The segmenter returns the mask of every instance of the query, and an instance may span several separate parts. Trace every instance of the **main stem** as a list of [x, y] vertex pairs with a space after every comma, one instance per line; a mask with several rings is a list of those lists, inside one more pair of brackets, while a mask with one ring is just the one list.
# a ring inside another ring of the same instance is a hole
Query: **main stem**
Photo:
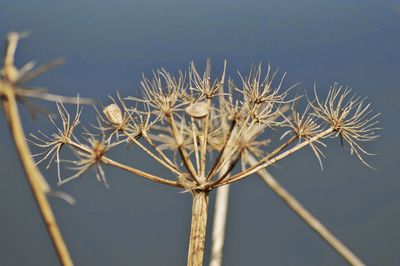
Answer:
[[203, 259], [205, 243], [206, 229], [207, 221], [208, 199], [208, 191], [193, 191], [192, 216], [191, 228], [189, 246], [187, 266], [203, 266]]

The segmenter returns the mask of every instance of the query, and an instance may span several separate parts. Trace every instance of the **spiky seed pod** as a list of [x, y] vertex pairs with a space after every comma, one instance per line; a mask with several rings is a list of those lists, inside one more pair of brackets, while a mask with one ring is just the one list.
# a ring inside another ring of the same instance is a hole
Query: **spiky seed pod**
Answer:
[[202, 118], [206, 116], [209, 112], [208, 104], [204, 102], [197, 102], [199, 103], [194, 103], [188, 106], [185, 110], [187, 114], [194, 118]]
[[110, 104], [103, 109], [103, 112], [109, 121], [110, 122], [116, 125], [121, 125], [123, 122], [123, 116], [120, 108], [115, 104]]

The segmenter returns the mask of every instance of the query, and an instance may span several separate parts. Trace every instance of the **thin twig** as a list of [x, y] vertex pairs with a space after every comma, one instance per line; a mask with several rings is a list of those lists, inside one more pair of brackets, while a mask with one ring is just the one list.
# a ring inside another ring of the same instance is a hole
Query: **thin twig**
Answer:
[[232, 176], [232, 177], [221, 182], [215, 185], [216, 186], [221, 186], [226, 184], [230, 184], [234, 182], [238, 181], [271, 165], [279, 161], [297, 151], [312, 143], [317, 140], [327, 136], [335, 130], [331, 127], [321, 132], [315, 136], [309, 139], [304, 141], [290, 149], [269, 160], [268, 161], [259, 163], [237, 174]]
[[198, 175], [200, 175], [200, 167], [199, 150], [197, 140], [198, 135], [197, 132], [197, 128], [195, 124], [195, 121], [193, 117], [191, 117], [191, 127], [193, 139], [194, 149], [195, 159], [196, 163], [196, 167]]
[[201, 140], [200, 155], [200, 174], [199, 176], [200, 180], [204, 182], [206, 178], [205, 174], [206, 170], [206, 165], [207, 149], [208, 137], [209, 129], [210, 115], [209, 110], [211, 102], [211, 99], [208, 99], [207, 103], [208, 111], [207, 115], [203, 118], [204, 120], [202, 121], [204, 126], [203, 133]]
[[[101, 162], [107, 165], [108, 165], [119, 168], [139, 176], [152, 181], [155, 182], [163, 184], [181, 188], [183, 187], [179, 182], [170, 180], [156, 176], [127, 165], [120, 163], [109, 158], [103, 155], [101, 158]], [[69, 140], [67, 144], [74, 148], [90, 154], [92, 152], [89, 148], [84, 145], [82, 145], [71, 140]]]
[[14, 89], [17, 95], [22, 95], [25, 97], [35, 98], [57, 103], [61, 102], [65, 104], [67, 103], [70, 104], [93, 104], [94, 102], [93, 100], [88, 98], [72, 97], [63, 96], [50, 93], [46, 92], [45, 89], [36, 88], [28, 89], [18, 87]]
[[126, 165], [115, 161], [106, 157], [103, 157], [102, 160], [103, 163], [109, 165], [122, 169], [134, 174], [142, 177], [151, 181], [163, 184], [181, 188], [183, 187], [179, 182], [166, 179], [162, 178], [137, 169]]
[[162, 150], [160, 150], [158, 146], [151, 140], [147, 134], [143, 134], [143, 137], [150, 146], [156, 150], [159, 155], [160, 155], [162, 159], [172, 167], [178, 170], [179, 170], [179, 167], [170, 160], [165, 154]]
[[222, 162], [222, 159], [226, 148], [231, 138], [232, 133], [236, 125], [236, 119], [233, 119], [232, 121], [227, 135], [223, 146], [218, 155], [207, 177], [207, 179], [209, 179], [213, 177], [215, 173], [217, 168], [219, 167]]
[[176, 167], [172, 166], [167, 162], [161, 158], [156, 155], [148, 149], [142, 144], [128, 133], [125, 133], [125, 134], [131, 141], [137, 145], [151, 157], [167, 168], [171, 171], [179, 176], [181, 173]]
[[200, 180], [199, 179], [192, 163], [187, 153], [186, 149], [182, 145], [182, 137], [179, 135], [175, 120], [172, 114], [168, 116], [168, 119], [173, 135], [178, 146], [179, 152], [181, 156], [181, 158], [185, 166], [190, 173], [193, 179], [196, 183], [200, 184]]
[[[338, 253], [350, 264], [356, 266], [361, 266], [366, 265], [353, 253], [339, 240], [316, 218], [308, 211], [302, 206], [300, 202], [285, 189], [264, 169], [257, 171], [257, 173], [261, 178], [286, 205], [288, 206], [324, 240]], [[257, 165], [257, 160], [250, 154], [247, 159], [250, 165]]]

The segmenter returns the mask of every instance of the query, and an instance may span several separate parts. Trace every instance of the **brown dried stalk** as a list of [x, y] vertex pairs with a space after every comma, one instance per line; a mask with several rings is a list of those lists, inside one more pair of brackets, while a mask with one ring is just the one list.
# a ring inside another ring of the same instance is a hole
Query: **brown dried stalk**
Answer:
[[[351, 265], [357, 266], [361, 266], [366, 265], [340, 241], [316, 218], [293, 196], [275, 180], [275, 178], [268, 173], [265, 169], [264, 169], [257, 172], [257, 173], [261, 178], [284, 203], [289, 207], [308, 225], [324, 240], [339, 254]], [[250, 165], [255, 165], [258, 161], [253, 156], [249, 156], [248, 159]]]
[[35, 163], [32, 158], [32, 155], [26, 141], [25, 136], [19, 115], [16, 99], [11, 87], [10, 87], [0, 83], [0, 87], [2, 88], [4, 108], [10, 128], [18, 153], [36, 201], [50, 236], [52, 240], [58, 256], [62, 265], [68, 266], [73, 264], [67, 248], [60, 232], [50, 205], [47, 198], [47, 194], [50, 192], [50, 188], [37, 168]]
[[[353, 266], [361, 266], [366, 265], [338, 239], [316, 218], [292, 195], [276, 181], [274, 177], [264, 169], [257, 172], [260, 177], [283, 202], [289, 207], [308, 225], [340, 255]], [[212, 236], [212, 248], [210, 262], [209, 266], [222, 266], [222, 258], [225, 232], [225, 228], [228, 208], [229, 188], [229, 184], [218, 188], [216, 197], [214, 218]], [[249, 154], [247, 158], [249, 165], [256, 165], [258, 162], [253, 155]]]
[[24, 99], [27, 97], [34, 97], [49, 100], [66, 100], [70, 102], [71, 98], [64, 98], [60, 96], [49, 94], [45, 92], [25, 89], [20, 87], [21, 84], [43, 73], [57, 65], [53, 63], [33, 70], [33, 63], [29, 63], [19, 70], [14, 66], [14, 56], [18, 41], [21, 35], [17, 33], [10, 33], [7, 37], [7, 45], [6, 50], [0, 83], [0, 95], [3, 101], [3, 105], [10, 129], [15, 145], [33, 194], [40, 211], [48, 232], [55, 248], [61, 264], [67, 266], [73, 265], [73, 263], [60, 231], [48, 200], [47, 195], [52, 192], [48, 184], [37, 167], [34, 161], [26, 140], [18, 109], [17, 104], [17, 99]]

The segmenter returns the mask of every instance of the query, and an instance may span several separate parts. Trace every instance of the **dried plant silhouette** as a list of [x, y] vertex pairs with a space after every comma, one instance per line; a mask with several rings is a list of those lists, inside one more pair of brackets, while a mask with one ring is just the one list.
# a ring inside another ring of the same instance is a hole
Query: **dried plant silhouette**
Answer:
[[[315, 99], [298, 96], [290, 97], [294, 86], [284, 88], [284, 76], [278, 79], [278, 73], [269, 66], [265, 69], [260, 65], [252, 68], [248, 76], [239, 75], [240, 84], [226, 78], [226, 61], [222, 73], [216, 78], [211, 78], [211, 62], [207, 61], [204, 71], [200, 72], [192, 62], [187, 72], [180, 72], [175, 75], [163, 69], [155, 71], [150, 79], [144, 75], [141, 83], [143, 96], [110, 97], [110, 103], [97, 112], [97, 125], [85, 132], [80, 131], [82, 107], [77, 105], [72, 115], [63, 103], [72, 99], [65, 99], [42, 92], [19, 88], [19, 84], [37, 75], [34, 71], [19, 71], [7, 59], [3, 71], [0, 92], [4, 101], [11, 128], [19, 118], [10, 106], [16, 110], [16, 99], [31, 96], [48, 100], [58, 100], [57, 107], [61, 121], [60, 125], [50, 117], [55, 132], [31, 134], [30, 141], [44, 150], [37, 155], [37, 162], [56, 163], [58, 171], [58, 179], [60, 184], [79, 178], [90, 169], [94, 169], [96, 178], [107, 186], [105, 166], [115, 167], [152, 181], [181, 189], [193, 195], [192, 216], [187, 265], [203, 265], [209, 193], [216, 188], [234, 183], [261, 171], [305, 147], [310, 147], [319, 161], [323, 157], [324, 139], [338, 136], [365, 165], [364, 155], [370, 155], [360, 144], [377, 138], [377, 115], [373, 115], [370, 105], [365, 103], [365, 99], [351, 95], [351, 91], [334, 84], [325, 101], [318, 97], [315, 89]], [[166, 169], [162, 176], [113, 160], [109, 155], [109, 151], [121, 145], [136, 146]], [[21, 156], [22, 162], [28, 162], [36, 174], [26, 173], [31, 179], [47, 186], [38, 186], [38, 195], [45, 199], [48, 209], [52, 213], [44, 194], [50, 190], [34, 164], [24, 138], [22, 128], [17, 128], [12, 135], [19, 135], [25, 146]], [[62, 163], [76, 172], [66, 178], [60, 168]], [[304, 111], [299, 111], [297, 107], [302, 98], [308, 102]], [[74, 158], [67, 158], [63, 151], [68, 146], [73, 152]], [[17, 44], [15, 40], [7, 51], [13, 55]], [[281, 132], [281, 138], [274, 139]]]

